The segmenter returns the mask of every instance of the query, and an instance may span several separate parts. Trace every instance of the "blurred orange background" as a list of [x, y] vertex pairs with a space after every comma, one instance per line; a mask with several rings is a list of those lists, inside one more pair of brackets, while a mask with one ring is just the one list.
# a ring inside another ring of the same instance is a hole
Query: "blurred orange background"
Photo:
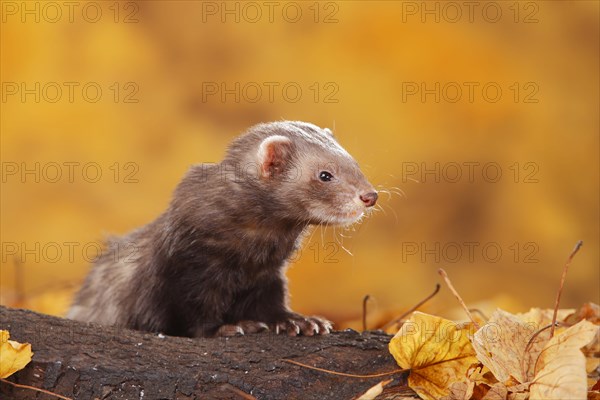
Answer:
[[[348, 1], [342, 2], [28, 2], [3, 1], [1, 32], [1, 154], [2, 158], [0, 304], [62, 315], [106, 234], [123, 234], [153, 219], [166, 208], [173, 189], [191, 164], [220, 161], [230, 140], [253, 124], [280, 119], [302, 120], [333, 129], [339, 141], [358, 161], [373, 184], [394, 193], [380, 196], [381, 209], [352, 231], [316, 229], [288, 271], [293, 306], [298, 312], [323, 314], [344, 326], [359, 327], [362, 298], [369, 293], [370, 327], [410, 307], [431, 292], [440, 278], [436, 270], [443, 266], [468, 305], [488, 311], [498, 306], [516, 312], [535, 306], [552, 308], [564, 262], [578, 239], [585, 242], [567, 277], [562, 307], [576, 307], [586, 301], [599, 302], [599, 3], [595, 1], [475, 2]], [[463, 319], [455, 300], [446, 287], [424, 307], [429, 312]]]

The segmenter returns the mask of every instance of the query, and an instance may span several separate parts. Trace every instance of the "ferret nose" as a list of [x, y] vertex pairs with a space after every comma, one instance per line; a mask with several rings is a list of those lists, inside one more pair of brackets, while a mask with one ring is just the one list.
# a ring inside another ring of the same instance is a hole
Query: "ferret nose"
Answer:
[[365, 194], [360, 195], [360, 199], [364, 203], [366, 207], [370, 207], [374, 206], [378, 198], [378, 193], [374, 191], [373, 192], [369, 192]]

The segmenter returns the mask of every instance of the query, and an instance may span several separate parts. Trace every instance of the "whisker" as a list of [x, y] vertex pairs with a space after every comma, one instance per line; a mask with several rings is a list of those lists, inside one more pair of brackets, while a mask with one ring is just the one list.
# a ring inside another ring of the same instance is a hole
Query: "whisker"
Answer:
[[353, 252], [351, 252], [344, 246], [342, 245], [344, 244], [340, 244], [340, 247], [348, 254], [353, 257], [354, 257], [352, 253]]
[[391, 192], [392, 190], [400, 196], [406, 198], [408, 198], [404, 190], [399, 187], [390, 187], [388, 188]]
[[382, 212], [387, 218], [387, 213], [381, 204], [377, 204], [372, 210], [371, 212], [373, 213]]
[[[341, 248], [348, 254], [353, 257], [354, 257], [352, 252], [351, 252], [344, 246], [343, 241], [343, 235], [340, 235], [339, 241], [338, 239], [337, 241], [337, 236], [338, 235], [334, 236], [336, 239], [336, 241]], [[344, 228], [345, 230], [345, 227]]]
[[315, 229], [313, 228], [309, 238], [308, 237], [308, 241], [306, 242], [310, 243], [311, 242], [314, 235], [317, 230], [318, 229]]
[[407, 198], [407, 196], [403, 189], [394, 186], [390, 187], [385, 187], [381, 185], [380, 184], [377, 188], [378, 191], [387, 195], [388, 195], [388, 200], [390, 199], [392, 194], [398, 195], [400, 197]]
[[383, 193], [387, 195], [387, 200], [390, 201], [392, 197], [392, 193], [389, 190], [381, 188], [378, 188], [378, 192], [381, 193]]
[[[392, 207], [388, 205], [386, 205], [391, 211], [395, 218], [395, 223], [397, 224], [399, 223], [398, 216], [393, 207]], [[384, 206], [383, 204], [382, 207]]]

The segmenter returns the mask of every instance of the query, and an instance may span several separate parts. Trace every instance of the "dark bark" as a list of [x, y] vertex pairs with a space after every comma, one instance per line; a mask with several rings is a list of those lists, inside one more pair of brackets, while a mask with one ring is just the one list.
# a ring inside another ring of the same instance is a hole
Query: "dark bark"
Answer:
[[[156, 335], [125, 329], [86, 324], [27, 311], [0, 307], [0, 329], [10, 330], [11, 340], [31, 343], [34, 354], [32, 362], [24, 369], [11, 376], [9, 381], [45, 389], [75, 399], [239, 399], [244, 397], [236, 392], [236, 388], [259, 399], [352, 399], [383, 379], [395, 378], [392, 387], [405, 384], [405, 375], [400, 373], [380, 378], [358, 379], [327, 374], [286, 363], [283, 359], [291, 359], [302, 363], [340, 372], [356, 374], [373, 374], [391, 371], [399, 368], [386, 348], [391, 337], [382, 333], [370, 332], [362, 334], [352, 331], [336, 332], [328, 336], [312, 337], [290, 337], [266, 333], [226, 339], [194, 339]], [[0, 397], [4, 399], [50, 399], [50, 396], [0, 383]]]

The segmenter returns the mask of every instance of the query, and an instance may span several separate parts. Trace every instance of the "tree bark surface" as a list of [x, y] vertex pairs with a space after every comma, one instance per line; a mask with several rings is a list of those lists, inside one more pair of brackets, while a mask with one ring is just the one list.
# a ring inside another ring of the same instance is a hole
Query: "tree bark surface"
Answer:
[[[401, 373], [377, 378], [351, 378], [312, 370], [282, 361], [287, 359], [338, 372], [365, 375], [392, 371], [399, 368], [386, 348], [391, 336], [376, 332], [359, 333], [350, 330], [317, 337], [290, 337], [266, 333], [223, 339], [195, 339], [166, 336], [79, 322], [0, 306], [0, 329], [10, 330], [11, 340], [31, 343], [34, 354], [32, 361], [27, 367], [11, 376], [10, 381], [40, 388], [74, 399], [251, 399], [241, 391], [258, 399], [332, 399], [341, 400], [354, 398], [382, 380], [394, 378], [391, 388], [405, 384], [405, 375]], [[54, 397], [0, 382], [0, 399], [50, 399]]]

